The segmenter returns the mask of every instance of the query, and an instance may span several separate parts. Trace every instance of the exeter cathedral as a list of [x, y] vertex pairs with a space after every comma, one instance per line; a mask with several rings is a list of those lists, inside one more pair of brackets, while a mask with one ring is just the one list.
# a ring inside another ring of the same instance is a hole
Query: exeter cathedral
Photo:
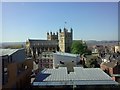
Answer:
[[69, 30], [65, 28], [62, 30], [63, 29], [59, 29], [59, 32], [56, 33], [50, 32], [51, 33], [47, 32], [47, 40], [42, 40], [38, 39], [40, 40], [32, 39], [28, 39], [26, 42], [26, 49], [27, 55], [35, 56], [37, 55], [38, 57], [40, 53], [41, 54], [43, 52], [54, 52], [58, 51], [63, 52], [70, 52], [71, 44], [72, 46], [73, 36], [73, 32], [72, 28], [68, 31]]

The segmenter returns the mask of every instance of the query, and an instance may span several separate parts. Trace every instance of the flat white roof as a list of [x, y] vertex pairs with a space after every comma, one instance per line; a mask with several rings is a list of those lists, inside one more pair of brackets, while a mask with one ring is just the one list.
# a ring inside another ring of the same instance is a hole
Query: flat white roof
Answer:
[[0, 56], [11, 55], [17, 51], [22, 49], [0, 49]]
[[37, 86], [48, 85], [48, 86], [51, 85], [75, 85], [73, 84], [78, 85], [102, 85], [106, 84], [109, 85], [114, 84], [118, 84], [117, 82], [113, 81], [111, 77], [109, 76], [99, 68], [86, 68], [78, 67], [74, 67], [74, 72], [70, 72], [68, 75], [67, 71], [67, 67], [60, 67], [57, 69], [46, 69], [39, 73], [38, 75], [33, 82], [33, 85]]
[[74, 57], [81, 56], [78, 54], [74, 54], [61, 52], [55, 52], [57, 53], [53, 53], [53, 55], [57, 55], [68, 56]]

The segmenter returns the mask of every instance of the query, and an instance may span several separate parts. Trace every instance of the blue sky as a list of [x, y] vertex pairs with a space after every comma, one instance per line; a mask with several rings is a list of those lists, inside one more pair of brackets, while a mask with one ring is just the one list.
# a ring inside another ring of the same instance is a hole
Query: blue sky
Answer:
[[[13, 3], [11, 2], [5, 3], [6, 2], [2, 3], [2, 41], [5, 42], [11, 41], [12, 42], [26, 41], [28, 38], [41, 39], [46, 39], [46, 32], [51, 32], [49, 31], [55, 32], [59, 30], [59, 28], [63, 29], [65, 27], [64, 26], [69, 29], [72, 27], [73, 29], [73, 39], [92, 40], [117, 40], [118, 38], [118, 3], [116, 2], [90, 2], [76, 2], [72, 3], [68, 2], [57, 2], [45, 2], [47, 3], [38, 2], [32, 3], [34, 2], [26, 2], [28, 3], [23, 2], [19, 2]], [[66, 20], [67, 24], [65, 25], [64, 23]]]

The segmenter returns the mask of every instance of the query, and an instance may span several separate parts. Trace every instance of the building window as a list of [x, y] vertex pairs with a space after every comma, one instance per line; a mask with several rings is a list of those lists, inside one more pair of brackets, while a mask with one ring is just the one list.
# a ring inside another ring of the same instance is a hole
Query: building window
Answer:
[[59, 36], [62, 37], [62, 35]]
[[54, 60], [49, 60], [52, 62]]
[[63, 40], [59, 40], [61, 41], [62, 44], [63, 42]]
[[49, 64], [46, 64], [46, 68], [49, 68]]
[[26, 69], [29, 67], [26, 65], [25, 68]]
[[49, 62], [49, 58], [47, 61]]
[[42, 67], [42, 63], [40, 66]]
[[49, 62], [49, 59], [47, 59], [47, 62]]
[[44, 62], [46, 62], [46, 59], [44, 59]]
[[9, 59], [7, 61], [9, 64]]
[[50, 57], [50, 55], [47, 56]]
[[40, 61], [42, 64], [42, 59]]

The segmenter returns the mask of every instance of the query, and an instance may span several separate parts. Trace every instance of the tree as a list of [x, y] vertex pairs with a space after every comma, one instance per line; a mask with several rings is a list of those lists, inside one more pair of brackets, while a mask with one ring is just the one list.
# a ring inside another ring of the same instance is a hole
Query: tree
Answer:
[[87, 52], [88, 50], [90, 52], [88, 49], [87, 51], [87, 46], [85, 42], [84, 44], [83, 41], [73, 41], [71, 48], [71, 53], [76, 54], [86, 54]]
[[98, 61], [98, 57], [96, 56], [87, 56], [86, 65], [88, 68], [99, 68], [101, 66], [99, 65], [97, 59]]
[[9, 48], [13, 49], [17, 49], [25, 47], [24, 46], [20, 44], [16, 44], [18, 45], [9, 45], [5, 47], [5, 49]]

